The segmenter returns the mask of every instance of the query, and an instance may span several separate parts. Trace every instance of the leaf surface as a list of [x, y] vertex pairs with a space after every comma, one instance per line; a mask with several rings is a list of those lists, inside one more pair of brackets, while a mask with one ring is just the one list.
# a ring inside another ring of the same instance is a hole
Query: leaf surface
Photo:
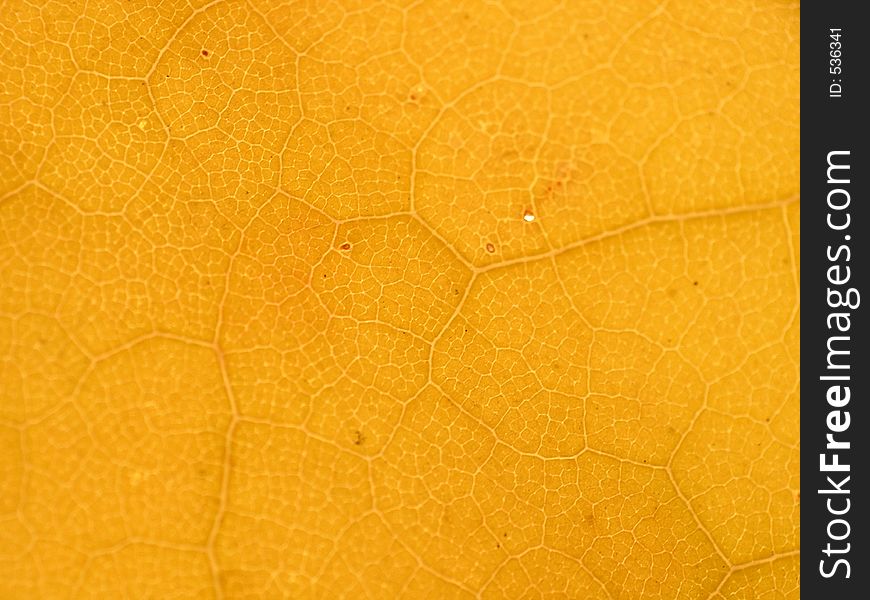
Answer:
[[0, 5], [0, 586], [1, 597], [391, 598], [790, 599], [799, 598], [799, 7], [785, 2], [471, 0], [280, 2], [262, 0], [65, 2], [16, 0]]

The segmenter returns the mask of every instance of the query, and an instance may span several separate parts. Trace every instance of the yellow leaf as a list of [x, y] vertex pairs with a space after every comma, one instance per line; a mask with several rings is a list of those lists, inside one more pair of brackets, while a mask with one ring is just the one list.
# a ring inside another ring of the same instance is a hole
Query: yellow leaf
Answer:
[[424, 0], [305, 2], [259, 0], [10, 1], [0, 4], [0, 513], [0, 598], [374, 598], [795, 599], [799, 597], [799, 9], [797, 3], [768, 1]]

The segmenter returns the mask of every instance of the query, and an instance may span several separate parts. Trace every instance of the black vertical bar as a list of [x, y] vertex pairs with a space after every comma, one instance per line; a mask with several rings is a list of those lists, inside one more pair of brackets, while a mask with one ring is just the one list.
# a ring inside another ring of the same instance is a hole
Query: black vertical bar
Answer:
[[866, 50], [869, 33], [860, 14], [863, 2], [809, 2], [801, 7], [801, 255], [802, 353], [801, 376], [801, 588], [803, 598], [853, 599], [870, 597], [870, 584], [866, 526], [867, 478], [867, 379], [870, 375], [866, 346], [867, 328], [861, 304], [868, 269], [865, 237], [870, 234], [867, 205], [867, 124], [862, 113], [868, 105]]

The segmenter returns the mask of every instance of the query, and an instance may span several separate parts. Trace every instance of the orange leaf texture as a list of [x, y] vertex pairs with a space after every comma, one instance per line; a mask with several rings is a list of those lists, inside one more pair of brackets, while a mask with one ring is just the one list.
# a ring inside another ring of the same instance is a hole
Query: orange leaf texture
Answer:
[[0, 3], [0, 598], [406, 599], [795, 600], [799, 597], [799, 4], [768, 0], [10, 0]]

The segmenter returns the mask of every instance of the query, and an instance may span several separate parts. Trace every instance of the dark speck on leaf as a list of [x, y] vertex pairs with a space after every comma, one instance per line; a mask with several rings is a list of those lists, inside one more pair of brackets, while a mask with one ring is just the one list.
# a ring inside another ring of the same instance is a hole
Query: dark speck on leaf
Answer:
[[201, 53], [202, 53], [202, 55], [206, 57], [209, 56], [209, 52], [207, 50], [203, 49]]
[[348, 242], [341, 244], [340, 248], [345, 251], [350, 250], [351, 246], [350, 243], [346, 243]]

